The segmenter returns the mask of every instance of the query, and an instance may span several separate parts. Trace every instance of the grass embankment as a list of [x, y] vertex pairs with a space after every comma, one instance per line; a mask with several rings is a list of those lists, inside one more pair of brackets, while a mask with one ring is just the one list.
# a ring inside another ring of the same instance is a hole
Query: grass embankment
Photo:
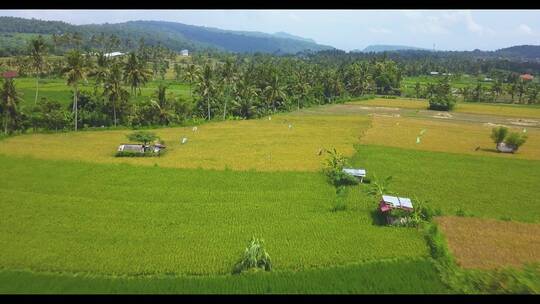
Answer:
[[120, 277], [96, 277], [81, 275], [76, 276], [55, 274], [37, 273], [22, 271], [0, 271], [0, 293], [118, 293], [178, 293], [201, 294], [254, 294], [293, 293], [304, 294], [315, 293], [319, 294], [400, 293], [414, 294], [429, 293], [453, 293], [441, 281], [432, 263], [426, 259], [398, 260], [382, 261], [322, 269], [314, 269], [296, 272], [286, 271], [253, 274], [199, 277], [134, 277], [130, 278]]
[[295, 270], [313, 267], [323, 267], [374, 259], [427, 256], [427, 249], [420, 233], [414, 229], [396, 229], [373, 225], [372, 211], [375, 205], [359, 187], [349, 198], [347, 211], [334, 213], [330, 211], [335, 192], [320, 173], [280, 172], [272, 173], [175, 169], [122, 165], [111, 165], [55, 161], [48, 161], [0, 156], [0, 172], [11, 177], [0, 184], [2, 220], [0, 224], [0, 267], [6, 269], [30, 269], [36, 271], [71, 272], [123, 275], [164, 274], [220, 274], [229, 273], [252, 236], [263, 238], [276, 270]]
[[[0, 153], [17, 156], [25, 155], [43, 159], [62, 159], [109, 163], [125, 163], [141, 165], [152, 165], [157, 164], [164, 167], [247, 170], [266, 171], [319, 171], [326, 153], [319, 153], [322, 148], [336, 148], [342, 153], [349, 156], [354, 153], [353, 143], [359, 142], [359, 138], [369, 126], [370, 121], [368, 117], [339, 116], [311, 116], [288, 114], [283, 114], [257, 120], [233, 121], [210, 123], [199, 126], [195, 132], [191, 127], [158, 129], [153, 131], [164, 140], [167, 146], [167, 153], [164, 157], [141, 159], [119, 158], [113, 157], [119, 144], [128, 142], [126, 136], [131, 130], [74, 132], [51, 134], [36, 134], [17, 136], [3, 140], [0, 144]], [[183, 137], [189, 138], [187, 144], [180, 144]]]
[[[526, 118], [540, 118], [540, 107], [536, 105], [498, 104], [480, 103], [472, 103], [458, 102], [453, 111], [460, 113], [480, 114]], [[367, 106], [390, 107], [394, 107], [407, 109], [428, 110], [428, 104], [427, 100], [421, 99], [406, 99], [398, 98], [394, 99], [380, 98], [350, 102], [347, 104], [354, 104]]]
[[[525, 159], [540, 160], [540, 128], [518, 127], [511, 126], [509, 130], [522, 133], [525, 128], [529, 140], [514, 154], [498, 153], [493, 142], [490, 137], [494, 125], [451, 121], [440, 119], [420, 119], [401, 117], [373, 117], [372, 126], [361, 139], [362, 144], [380, 145], [420, 150], [447, 152], [512, 159]], [[417, 144], [417, 137], [421, 138]]]

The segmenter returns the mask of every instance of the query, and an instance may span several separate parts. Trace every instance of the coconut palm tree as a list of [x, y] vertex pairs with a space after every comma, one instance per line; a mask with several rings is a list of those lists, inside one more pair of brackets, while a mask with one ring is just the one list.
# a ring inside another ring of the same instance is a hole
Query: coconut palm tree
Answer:
[[109, 76], [109, 61], [103, 52], [99, 51], [97, 55], [97, 63], [94, 69], [88, 75], [95, 78], [94, 88], [94, 92], [97, 92], [97, 88], [104, 85], [106, 81]]
[[130, 53], [128, 60], [124, 67], [124, 77], [125, 81], [129, 84], [131, 88], [131, 92], [137, 96], [137, 89], [140, 95], [140, 87], [145, 85], [148, 81], [150, 77], [151, 72], [142, 65], [139, 61], [135, 53]]
[[171, 120], [175, 115], [175, 112], [170, 109], [170, 105], [167, 96], [166, 92], [167, 86], [163, 84], [159, 84], [158, 88], [156, 90], [155, 94], [155, 98], [150, 101], [152, 106], [157, 109], [159, 118], [159, 122], [162, 124], [169, 124]]
[[67, 78], [67, 84], [72, 87], [74, 92], [73, 101], [73, 110], [75, 118], [74, 122], [75, 132], [78, 128], [78, 108], [77, 104], [78, 96], [78, 87], [80, 82], [86, 79], [86, 72], [87, 74], [84, 58], [81, 53], [77, 50], [72, 50], [67, 53], [66, 58], [67, 64], [64, 73]]
[[207, 119], [210, 120], [211, 118], [211, 101], [214, 96], [214, 92], [216, 87], [215, 81], [213, 80], [214, 74], [214, 69], [210, 62], [207, 62], [204, 66], [202, 70], [197, 76], [197, 90], [203, 101], [207, 106]]
[[4, 133], [8, 134], [9, 121], [15, 119], [18, 113], [18, 104], [21, 99], [16, 89], [14, 82], [12, 78], [6, 78], [3, 85], [2, 90], [0, 93], [0, 98], [1, 106], [4, 116]]
[[278, 98], [284, 99], [286, 98], [286, 94], [285, 92], [286, 86], [283, 86], [280, 84], [279, 77], [276, 71], [272, 71], [270, 81], [264, 90], [268, 107], [271, 103], [273, 110], [274, 114], [276, 111], [276, 107], [275, 103]]
[[43, 38], [40, 34], [37, 39], [32, 39], [29, 46], [30, 50], [31, 67], [34, 72], [36, 76], [36, 85], [35, 104], [37, 104], [39, 88], [39, 83], [40, 75], [46, 70], [48, 66], [46, 61], [47, 47]]
[[501, 80], [499, 79], [498, 78], [492, 87], [492, 90], [491, 88], [494, 97], [494, 101], [496, 101], [498, 96], [502, 93], [503, 89], [503, 85]]
[[231, 57], [228, 57], [222, 69], [222, 79], [224, 91], [224, 99], [223, 120], [227, 119], [226, 118], [227, 110], [227, 104], [231, 94], [231, 86], [234, 86], [234, 81], [236, 77], [236, 68], [234, 63]]
[[117, 108], [119, 107], [119, 103], [127, 101], [129, 97], [129, 92], [123, 88], [122, 83], [122, 71], [119, 63], [115, 63], [112, 67], [107, 79], [106, 80], [104, 90], [104, 95], [108, 97], [108, 100], [113, 109], [113, 116], [114, 126], [117, 127]]
[[232, 103], [232, 107], [234, 112], [244, 118], [248, 119], [254, 116], [256, 109], [254, 102], [259, 94], [259, 90], [253, 85], [249, 84], [246, 79], [241, 79], [234, 88], [234, 95], [235, 97]]
[[186, 77], [190, 85], [190, 96], [192, 99], [193, 95], [192, 84], [196, 81], [199, 71], [199, 67], [192, 63], [188, 65], [186, 71]]

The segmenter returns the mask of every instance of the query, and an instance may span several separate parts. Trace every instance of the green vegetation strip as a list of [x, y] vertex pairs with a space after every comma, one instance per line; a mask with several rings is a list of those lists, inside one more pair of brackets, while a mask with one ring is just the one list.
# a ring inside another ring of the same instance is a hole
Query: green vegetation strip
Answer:
[[198, 277], [135, 277], [131, 278], [121, 277], [116, 278], [36, 273], [24, 271], [0, 271], [0, 293], [64, 293], [68, 294], [87, 293], [187, 293], [191, 294], [206, 293], [224, 294], [233, 293], [303, 293], [322, 293], [326, 294], [343, 293], [451, 293], [452, 291], [442, 284], [433, 264], [430, 259], [406, 259], [374, 262], [321, 269], [315, 269], [296, 272], [290, 271], [250, 273], [251, 274]]

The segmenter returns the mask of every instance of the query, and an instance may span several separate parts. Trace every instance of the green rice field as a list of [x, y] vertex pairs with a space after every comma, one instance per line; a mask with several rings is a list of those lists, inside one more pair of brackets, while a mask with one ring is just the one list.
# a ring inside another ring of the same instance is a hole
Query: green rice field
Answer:
[[[353, 166], [367, 169], [369, 180], [393, 176], [388, 190], [400, 195], [421, 200], [444, 215], [456, 215], [459, 211], [473, 217], [539, 224], [540, 202], [536, 194], [540, 177], [540, 161], [533, 158], [502, 157], [461, 153], [441, 144], [435, 149], [417, 149], [362, 140], [373, 127], [374, 116], [354, 109], [365, 105], [352, 103], [344, 107], [328, 106], [257, 120], [241, 122], [217, 122], [200, 126], [196, 136], [191, 129], [169, 128], [159, 130], [171, 138], [171, 150], [159, 159], [133, 159], [128, 162], [116, 162], [113, 156], [116, 144], [127, 132], [117, 130], [93, 132], [21, 135], [0, 140], [0, 170], [4, 177], [0, 185], [0, 248], [0, 293], [456, 293], [442, 278], [423, 229], [382, 226], [377, 211], [377, 199], [367, 193], [370, 184], [350, 185], [343, 211], [331, 211], [337, 194], [320, 171], [325, 156], [316, 154], [325, 142], [345, 153]], [[232, 268], [252, 237], [262, 238], [273, 263], [273, 271], [231, 275]], [[264, 168], [256, 153], [249, 153], [250, 146], [273, 155], [273, 163]], [[193, 139], [184, 147], [172, 143], [178, 134], [189, 131]], [[435, 118], [429, 130], [448, 126]], [[472, 135], [465, 132], [453, 132], [454, 140]], [[524, 145], [536, 146], [536, 136]], [[33, 139], [39, 139], [39, 146], [32, 145]], [[491, 115], [488, 110], [477, 115]]]

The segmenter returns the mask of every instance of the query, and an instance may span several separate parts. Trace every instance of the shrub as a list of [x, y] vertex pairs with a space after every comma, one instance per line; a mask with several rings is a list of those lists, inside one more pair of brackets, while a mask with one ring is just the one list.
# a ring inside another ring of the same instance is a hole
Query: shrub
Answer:
[[379, 179], [374, 174], [374, 178], [372, 183], [370, 180], [370, 187], [368, 191], [368, 194], [375, 196], [381, 196], [384, 194], [391, 194], [393, 193], [389, 191], [388, 186], [391, 180], [392, 180], [392, 176], [389, 176], [384, 179]]
[[463, 209], [459, 208], [456, 212], [456, 216], [464, 217], [466, 216], [466, 212]]
[[491, 138], [496, 144], [502, 143], [506, 137], [508, 132], [508, 128], [504, 127], [505, 126], [501, 126], [492, 129]]
[[452, 111], [455, 105], [455, 101], [452, 97], [448, 96], [433, 96], [433, 97], [429, 99], [429, 109], [431, 110], [444, 111]]
[[525, 134], [521, 134], [516, 132], [509, 133], [505, 140], [506, 144], [513, 146], [516, 151], [520, 148], [519, 147], [525, 143], [527, 139], [527, 137]]
[[251, 270], [257, 271], [263, 269], [266, 271], [271, 271], [272, 267], [270, 256], [269, 256], [264, 247], [264, 241], [253, 237], [250, 242], [247, 248], [246, 248], [242, 257], [236, 265], [234, 266], [233, 273], [238, 274], [244, 271]]
[[155, 134], [155, 133], [143, 131], [138, 131], [127, 135], [127, 138], [131, 141], [140, 142], [146, 145], [150, 142], [151, 142], [160, 138]]
[[332, 150], [327, 150], [329, 157], [326, 159], [324, 169], [323, 167], [323, 172], [327, 177], [330, 183], [336, 187], [347, 185], [353, 185], [358, 184], [358, 180], [353, 176], [344, 172], [343, 173], [343, 168], [347, 165], [347, 161], [345, 157], [341, 154], [337, 152], [335, 148]]

